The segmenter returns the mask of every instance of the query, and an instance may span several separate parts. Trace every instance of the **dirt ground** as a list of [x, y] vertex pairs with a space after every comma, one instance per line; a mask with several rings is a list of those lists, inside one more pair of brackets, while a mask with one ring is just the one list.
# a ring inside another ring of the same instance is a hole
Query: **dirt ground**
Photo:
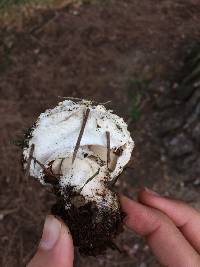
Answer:
[[[22, 28], [6, 28], [0, 25], [0, 123], [1, 133], [0, 146], [1, 156], [0, 179], [0, 266], [7, 267], [25, 266], [35, 251], [41, 234], [44, 219], [55, 199], [45, 188], [32, 179], [27, 180], [22, 172], [20, 160], [21, 151], [9, 141], [22, 137], [23, 129], [30, 127], [41, 112], [56, 105], [64, 96], [70, 96], [90, 99], [100, 102], [111, 100], [109, 107], [129, 121], [129, 127], [136, 144], [133, 156], [133, 168], [126, 169], [118, 184], [118, 190], [133, 198], [137, 198], [137, 191], [142, 187], [146, 186], [164, 195], [183, 200], [200, 209], [199, 189], [200, 169], [199, 155], [200, 135], [200, 88], [198, 84], [186, 98], [178, 84], [183, 74], [185, 55], [200, 42], [200, 6], [198, 0], [127, 0], [121, 1], [120, 0], [98, 1], [92, 4], [70, 5], [58, 10], [37, 11], [29, 19], [25, 19]], [[108, 250], [105, 255], [94, 258], [81, 257], [77, 252], [75, 266], [80, 267], [102, 266], [111, 267], [117, 266], [154, 267], [159, 266], [143, 239], [126, 229], [116, 241], [122, 252]], [[137, 107], [134, 101], [136, 94], [141, 99]], [[136, 120], [132, 120], [139, 108], [141, 113]]]

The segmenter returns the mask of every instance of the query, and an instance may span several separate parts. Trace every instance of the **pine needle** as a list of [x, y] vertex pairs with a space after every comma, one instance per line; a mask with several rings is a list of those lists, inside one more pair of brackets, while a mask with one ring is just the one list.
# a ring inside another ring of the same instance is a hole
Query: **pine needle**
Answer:
[[26, 170], [25, 177], [28, 178], [30, 171], [30, 167], [33, 154], [35, 147], [34, 143], [33, 145], [32, 143], [29, 155], [29, 160], [28, 158], [27, 166]]
[[79, 193], [80, 193], [87, 183], [88, 183], [92, 180], [99, 174], [100, 170], [100, 168], [99, 168], [96, 173], [89, 178], [81, 188], [79, 191]]
[[90, 110], [91, 109], [87, 108], [85, 113], [83, 117], [83, 120], [80, 132], [76, 143], [74, 151], [72, 160], [72, 164], [73, 164], [77, 154], [78, 150], [80, 146], [81, 141], [84, 131], [88, 118]]
[[109, 170], [110, 158], [110, 132], [108, 131], [106, 131], [107, 146], [107, 167]]

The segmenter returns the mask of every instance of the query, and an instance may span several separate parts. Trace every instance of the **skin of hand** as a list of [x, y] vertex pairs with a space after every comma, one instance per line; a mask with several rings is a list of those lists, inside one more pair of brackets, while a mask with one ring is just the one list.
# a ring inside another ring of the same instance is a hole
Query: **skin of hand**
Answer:
[[51, 215], [48, 215], [45, 221], [42, 237], [37, 251], [35, 255], [27, 266], [28, 267], [72, 267], [73, 265], [74, 253], [73, 242], [68, 228], [62, 222]]
[[[125, 218], [124, 223], [132, 230], [138, 234], [146, 238], [148, 244], [160, 263], [164, 266], [175, 267], [200, 267], [200, 213], [193, 208], [181, 202], [162, 197], [147, 189], [145, 189], [139, 192], [138, 197], [139, 202], [134, 201], [124, 196], [121, 196], [121, 205], [123, 210], [127, 215]], [[74, 254], [73, 241], [68, 229], [61, 221], [50, 215], [46, 219], [44, 226], [43, 234], [36, 254], [27, 266], [28, 267], [72, 267], [73, 265]]]
[[176, 267], [200, 267], [200, 214], [198, 211], [182, 202], [165, 198], [158, 195], [155, 192], [145, 189], [139, 192], [138, 197], [139, 203], [129, 199], [129, 198], [122, 196], [121, 201], [122, 209], [127, 215], [124, 222], [129, 228], [138, 234], [146, 238], [146, 240], [152, 251], [158, 260], [163, 266]]

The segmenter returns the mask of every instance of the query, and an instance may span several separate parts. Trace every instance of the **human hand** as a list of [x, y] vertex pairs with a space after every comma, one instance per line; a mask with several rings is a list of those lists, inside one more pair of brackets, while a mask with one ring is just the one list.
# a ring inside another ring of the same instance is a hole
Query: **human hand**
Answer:
[[193, 208], [181, 202], [164, 198], [155, 194], [155, 193], [146, 189], [139, 193], [138, 198], [140, 203], [131, 200], [126, 197], [122, 196], [121, 201], [122, 209], [127, 215], [124, 222], [127, 226], [138, 234], [145, 237], [152, 251], [162, 265], [172, 267], [200, 267], [200, 213]]
[[51, 216], [47, 216], [44, 227], [43, 232], [42, 238], [39, 245], [38, 249], [35, 255], [27, 266], [28, 267], [72, 267], [73, 265], [74, 252], [73, 243], [71, 236], [68, 229], [61, 221], [57, 220], [54, 216], [50, 215]]
[[[172, 267], [196, 267], [200, 266], [200, 213], [195, 210], [184, 203], [160, 197], [149, 191], [144, 190], [139, 193], [139, 199], [140, 203], [131, 200], [123, 196], [121, 198], [121, 204], [124, 211], [128, 215], [125, 219], [125, 224], [137, 233], [145, 237], [149, 245], [161, 264]], [[72, 267], [74, 254], [72, 238], [67, 227], [53, 216], [48, 216], [46, 220], [41, 241], [37, 253], [26, 267], [41, 267], [45, 266], [52, 267]]]

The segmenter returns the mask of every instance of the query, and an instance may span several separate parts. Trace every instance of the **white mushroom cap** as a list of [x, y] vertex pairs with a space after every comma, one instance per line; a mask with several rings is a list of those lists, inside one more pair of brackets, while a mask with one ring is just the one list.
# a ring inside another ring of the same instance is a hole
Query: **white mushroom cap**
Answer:
[[[59, 186], [63, 188], [68, 185], [73, 186], [78, 190], [82, 189], [81, 194], [90, 199], [94, 198], [94, 195], [97, 200], [105, 188], [105, 183], [117, 177], [121, 172], [130, 159], [134, 144], [126, 125], [123, 119], [114, 114], [101, 105], [93, 106], [87, 101], [83, 101], [76, 103], [70, 100], [65, 100], [56, 107], [41, 114], [37, 121], [30, 140], [28, 148], [25, 148], [23, 152], [26, 167], [29, 159], [31, 146], [34, 145], [33, 157], [37, 159], [40, 163], [47, 167], [52, 162], [52, 169], [54, 173], [61, 172]], [[39, 179], [45, 185], [43, 168], [32, 160], [30, 166], [30, 175]], [[84, 116], [86, 109], [89, 109], [89, 113], [77, 153], [75, 160], [72, 165], [72, 160], [74, 151], [83, 121]], [[107, 167], [107, 158], [108, 140], [106, 136], [106, 132], [110, 132], [110, 161]], [[120, 149], [122, 154], [117, 155], [116, 151]], [[92, 176], [96, 176], [88, 182], [87, 182]]]

